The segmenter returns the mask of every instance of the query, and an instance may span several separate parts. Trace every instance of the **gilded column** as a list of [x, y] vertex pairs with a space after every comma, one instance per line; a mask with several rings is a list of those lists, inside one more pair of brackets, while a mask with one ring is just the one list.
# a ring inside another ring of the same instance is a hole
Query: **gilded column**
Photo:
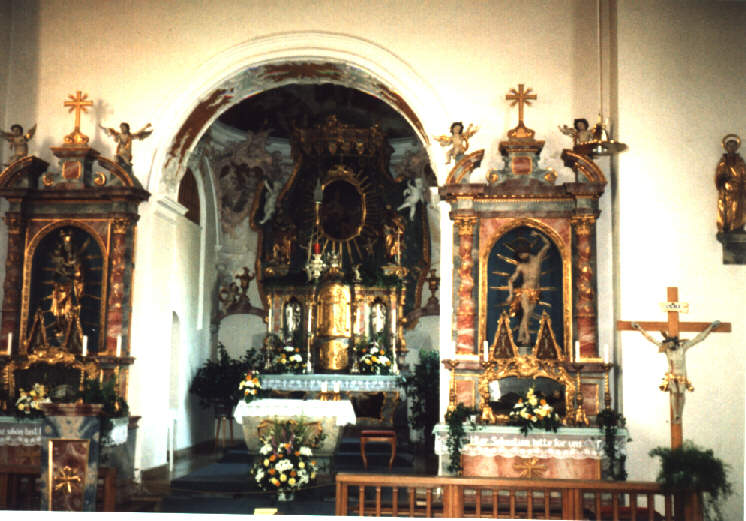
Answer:
[[[7, 212], [4, 218], [8, 231], [8, 240], [5, 270], [4, 293], [2, 308], [2, 325], [0, 337], [7, 342], [8, 333], [13, 333], [13, 344], [21, 347], [23, 343], [18, 341], [19, 327], [19, 321], [21, 306], [21, 291], [24, 239], [24, 222], [19, 213]], [[7, 344], [0, 342], [4, 349], [7, 349]], [[13, 353], [19, 354], [14, 346]]]
[[456, 353], [474, 354], [476, 345], [475, 339], [476, 305], [474, 294], [474, 259], [473, 255], [474, 237], [474, 226], [477, 221], [476, 217], [472, 215], [466, 216], [456, 216], [454, 220], [457, 228], [458, 238], [458, 250], [453, 263], [456, 268], [457, 280], [457, 287], [455, 307], [456, 311]]
[[127, 239], [127, 235], [130, 229], [130, 220], [126, 218], [120, 218], [112, 220], [111, 231], [111, 241], [109, 254], [110, 264], [108, 287], [108, 296], [106, 322], [106, 341], [105, 354], [112, 356], [116, 354], [117, 337], [122, 334], [122, 356], [126, 356], [128, 343], [123, 327], [125, 296], [125, 283]]
[[593, 358], [598, 356], [597, 308], [595, 274], [594, 272], [595, 262], [594, 248], [596, 216], [589, 215], [572, 218], [572, 223], [574, 235], [574, 301], [574, 321], [576, 334], [575, 338], [580, 342], [580, 348], [581, 358]]

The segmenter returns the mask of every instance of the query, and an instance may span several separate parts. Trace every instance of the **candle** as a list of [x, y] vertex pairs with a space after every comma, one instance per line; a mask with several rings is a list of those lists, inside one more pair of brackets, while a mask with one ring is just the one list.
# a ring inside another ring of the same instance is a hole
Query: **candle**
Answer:
[[307, 329], [309, 337], [310, 337], [312, 329], [311, 330], [312, 312], [310, 305], [308, 311]]
[[333, 384], [333, 389], [335, 394], [338, 394], [340, 391], [340, 382], [336, 381]]
[[12, 353], [12, 332], [9, 332], [8, 335], [7, 340], [7, 355], [10, 357]]
[[122, 336], [120, 333], [118, 336], [117, 334], [116, 351], [116, 357], [121, 357], [122, 345]]
[[271, 296], [268, 300], [268, 317], [267, 328], [268, 334], [272, 332], [272, 303]]
[[604, 363], [607, 364], [609, 363], [609, 348], [608, 344], [604, 344]]
[[327, 382], [322, 382], [321, 385], [321, 391], [322, 393], [326, 393], [328, 391], [328, 387]]
[[580, 358], [580, 344], [578, 340], [576, 340], [575, 343], [575, 361], [578, 361]]
[[82, 340], [82, 356], [85, 357], [87, 356], [88, 335], [83, 335]]
[[370, 314], [368, 309], [367, 306], [364, 309], [364, 314], [365, 312], [364, 319], [364, 329], [363, 336], [365, 336], [367, 341], [369, 326], [369, 314]]
[[483, 343], [484, 356], [484, 360], [487, 361], [488, 361], [489, 357], [489, 343], [486, 339]]

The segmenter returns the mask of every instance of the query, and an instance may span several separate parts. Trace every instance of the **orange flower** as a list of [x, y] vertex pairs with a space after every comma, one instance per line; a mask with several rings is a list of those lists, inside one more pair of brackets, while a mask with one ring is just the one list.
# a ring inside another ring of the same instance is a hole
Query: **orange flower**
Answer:
[[271, 469], [269, 469], [268, 472], [270, 475], [274, 475], [276, 472], [277, 471], [273, 468]]
[[290, 476], [295, 477], [297, 475], [296, 471], [292, 470], [290, 473]]
[[276, 458], [276, 455], [272, 454], [269, 458], [270, 461], [274, 462]]
[[299, 451], [295, 451], [294, 454], [296, 457], [300, 455], [300, 452]]

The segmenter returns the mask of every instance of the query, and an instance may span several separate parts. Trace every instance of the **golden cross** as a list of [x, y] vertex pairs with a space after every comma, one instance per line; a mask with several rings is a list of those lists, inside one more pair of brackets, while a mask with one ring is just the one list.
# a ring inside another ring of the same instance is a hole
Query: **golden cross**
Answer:
[[534, 474], [536, 474], [540, 479], [546, 471], [546, 465], [539, 463], [539, 460], [535, 457], [529, 459], [518, 458], [518, 460], [513, 464], [513, 469], [520, 472], [519, 477], [524, 477], [532, 480]]
[[64, 142], [67, 144], [74, 144], [76, 145], [88, 143], [89, 138], [80, 132], [80, 113], [82, 111], [87, 113], [87, 108], [93, 106], [93, 102], [88, 99], [88, 95], [84, 94], [80, 91], [77, 91], [75, 96], [68, 94], [69, 100], [64, 101], [64, 106], [69, 108], [69, 114], [75, 109], [75, 126], [73, 132], [64, 138]]
[[522, 126], [524, 118], [524, 105], [531, 106], [531, 100], [537, 100], [537, 94], [531, 94], [532, 89], [530, 88], [524, 90], [524, 84], [518, 84], [518, 90], [512, 88], [506, 96], [506, 100], [512, 101], [510, 106], [512, 107], [518, 104], [519, 116], [519, 126]]
[[70, 466], [65, 466], [61, 471], [59, 476], [54, 478], [55, 485], [54, 490], [59, 490], [66, 487], [67, 489], [67, 494], [72, 494], [72, 483], [75, 482], [79, 484], [81, 482], [81, 478], [76, 474]]

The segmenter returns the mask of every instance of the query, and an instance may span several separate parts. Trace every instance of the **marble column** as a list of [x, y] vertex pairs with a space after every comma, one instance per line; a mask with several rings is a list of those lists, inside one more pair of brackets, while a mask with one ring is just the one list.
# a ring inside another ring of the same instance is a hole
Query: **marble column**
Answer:
[[474, 296], [474, 258], [473, 254], [475, 225], [477, 218], [473, 215], [458, 215], [454, 217], [458, 236], [457, 252], [453, 263], [457, 277], [456, 301], [454, 306], [456, 318], [456, 354], [476, 354], [475, 330], [476, 324], [476, 304]]
[[572, 218], [574, 252], [573, 253], [574, 286], [573, 291], [574, 297], [573, 318], [575, 326], [575, 339], [579, 341], [581, 358], [593, 358], [598, 357], [597, 307], [596, 290], [594, 271], [596, 263], [594, 243], [595, 239], [595, 216], [587, 215]]
[[125, 295], [125, 282], [127, 239], [127, 235], [130, 229], [130, 220], [125, 218], [112, 220], [111, 231], [111, 241], [109, 253], [110, 266], [108, 286], [109, 290], [106, 321], [107, 327], [105, 353], [111, 356], [116, 354], [117, 337], [122, 334], [122, 356], [126, 356], [128, 343], [123, 333], [123, 321], [124, 315], [123, 310]]
[[[7, 212], [4, 218], [8, 231], [8, 237], [7, 254], [5, 268], [4, 293], [2, 308], [2, 327], [0, 331], [0, 350], [6, 354], [8, 333], [13, 333], [13, 344], [21, 347], [23, 343], [19, 341], [19, 321], [21, 306], [21, 290], [24, 243], [24, 222], [20, 214], [15, 212]], [[13, 351], [18, 355], [18, 350]]]

